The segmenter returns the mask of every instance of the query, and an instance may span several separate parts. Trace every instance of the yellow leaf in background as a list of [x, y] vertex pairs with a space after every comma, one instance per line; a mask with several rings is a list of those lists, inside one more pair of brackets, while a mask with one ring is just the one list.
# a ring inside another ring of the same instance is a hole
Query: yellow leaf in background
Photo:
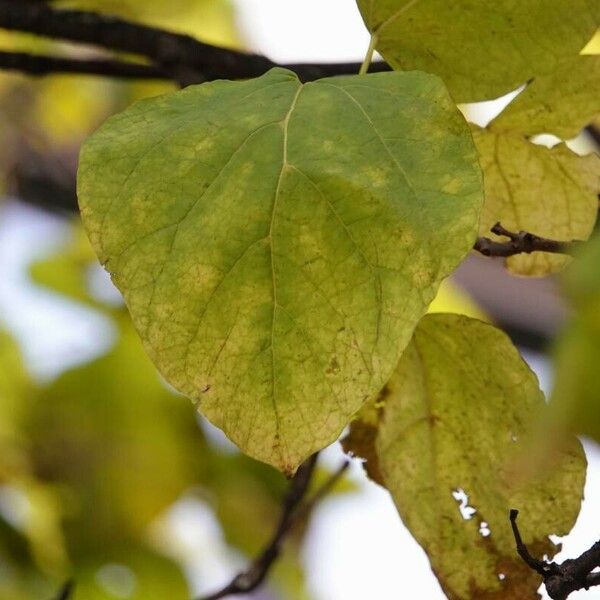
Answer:
[[[480, 163], [484, 173], [485, 201], [480, 224], [480, 235], [494, 237], [489, 230], [498, 220], [506, 228], [513, 231], [528, 231], [547, 238], [567, 241], [587, 239], [593, 230], [598, 210], [598, 193], [600, 189], [600, 157], [595, 154], [580, 156], [571, 151], [564, 143], [550, 148], [534, 144], [522, 136], [503, 132], [499, 132], [473, 127], [473, 137], [480, 155]], [[507, 266], [515, 275], [542, 276], [559, 271], [571, 258], [563, 255], [536, 252], [531, 254], [520, 254], [507, 259]]]
[[172, 0], [168, 2], [161, 0], [58, 0], [54, 3], [57, 8], [71, 8], [97, 11], [102, 13], [115, 15], [138, 22], [197, 37], [203, 41], [213, 44], [227, 46], [239, 46], [240, 42], [234, 20], [234, 10], [229, 0]]
[[520, 507], [528, 511], [522, 534], [535, 555], [554, 554], [559, 550], [548, 538], [549, 534], [565, 535], [572, 527], [579, 511], [586, 471], [585, 457], [578, 441], [571, 437], [569, 447], [561, 455], [562, 461], [543, 477], [517, 487], [512, 477], [512, 461], [524, 450], [534, 418], [544, 412], [546, 406], [536, 378], [505, 334], [488, 324], [459, 315], [431, 314], [423, 318], [380, 398], [379, 421], [375, 426], [370, 448], [375, 452], [378, 475], [389, 490], [405, 524], [427, 553], [434, 572], [448, 597], [453, 600], [479, 600], [496, 598], [521, 600], [538, 598], [539, 577], [516, 555], [508, 518], [509, 508]]
[[433, 301], [429, 306], [428, 313], [455, 313], [464, 315], [483, 320], [490, 320], [483, 310], [467, 292], [453, 282], [450, 277], [442, 282], [437, 294]]
[[57, 146], [65, 146], [69, 144], [78, 144], [94, 129], [101, 123], [114, 104], [115, 87], [113, 83], [97, 77], [77, 77], [64, 75], [45, 78], [37, 82], [36, 100], [32, 109], [33, 127], [41, 129]]

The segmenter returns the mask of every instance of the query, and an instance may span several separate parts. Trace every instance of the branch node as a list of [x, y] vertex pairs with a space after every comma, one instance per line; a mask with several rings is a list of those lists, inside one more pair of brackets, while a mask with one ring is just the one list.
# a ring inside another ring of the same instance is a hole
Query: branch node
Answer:
[[518, 554], [528, 566], [542, 576], [548, 594], [552, 600], [565, 600], [572, 592], [582, 589], [588, 589], [593, 586], [600, 585], [600, 573], [593, 570], [600, 565], [600, 541], [595, 543], [591, 548], [575, 559], [567, 559], [561, 564], [551, 562], [541, 561], [532, 557], [522, 539], [516, 523], [519, 511], [511, 508], [509, 516]]
[[492, 257], [509, 257], [515, 255], [524, 253], [529, 254], [537, 251], [562, 254], [569, 254], [582, 242], [575, 240], [569, 241], [561, 241], [549, 239], [526, 231], [513, 232], [502, 226], [498, 221], [490, 230], [492, 234], [508, 238], [508, 241], [504, 242], [491, 239], [487, 237], [479, 237], [474, 244], [474, 249], [485, 256]]

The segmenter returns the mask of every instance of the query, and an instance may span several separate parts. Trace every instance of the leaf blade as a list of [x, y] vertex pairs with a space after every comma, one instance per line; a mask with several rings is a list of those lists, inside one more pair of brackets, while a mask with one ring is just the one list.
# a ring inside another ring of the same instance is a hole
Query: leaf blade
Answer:
[[544, 401], [536, 379], [505, 335], [488, 324], [461, 315], [431, 314], [423, 318], [384, 392], [378, 430], [374, 442], [378, 471], [390, 492], [404, 522], [427, 553], [435, 573], [449, 598], [467, 600], [471, 598], [537, 598], [538, 578], [516, 555], [508, 518], [509, 508], [518, 507], [522, 509], [524, 539], [536, 554], [553, 554], [558, 550], [547, 540], [550, 533], [565, 535], [574, 524], [582, 497], [585, 478], [585, 459], [579, 442], [573, 439], [550, 475], [523, 486], [514, 482], [510, 464], [522, 449], [537, 415], [544, 410]]
[[249, 454], [291, 472], [307, 456], [335, 439], [357, 408], [380, 388], [442, 279], [457, 265], [473, 243], [481, 200], [480, 172], [468, 131], [438, 78], [421, 73], [340, 77], [302, 85], [291, 72], [278, 69], [250, 82], [215, 82], [138, 104], [110, 121], [83, 147], [78, 187], [83, 220], [98, 255], [122, 292], [149, 354], [170, 383], [199, 403], [201, 411]]

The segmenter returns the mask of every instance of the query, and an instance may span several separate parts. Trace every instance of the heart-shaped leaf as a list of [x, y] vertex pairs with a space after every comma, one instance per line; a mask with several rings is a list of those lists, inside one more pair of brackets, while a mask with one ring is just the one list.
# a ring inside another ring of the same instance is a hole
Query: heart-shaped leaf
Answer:
[[440, 282], [459, 263], [474, 242], [482, 199], [482, 182], [476, 152], [467, 127], [438, 77], [418, 72], [332, 78], [303, 85], [292, 72], [276, 68], [260, 78], [243, 82], [217, 81], [141, 102], [112, 118], [86, 142], [81, 157], [78, 188], [82, 217], [94, 248], [123, 295], [147, 350], [167, 381], [198, 402], [200, 409], [247, 453], [291, 473], [306, 456], [334, 441], [353, 414], [384, 385]]

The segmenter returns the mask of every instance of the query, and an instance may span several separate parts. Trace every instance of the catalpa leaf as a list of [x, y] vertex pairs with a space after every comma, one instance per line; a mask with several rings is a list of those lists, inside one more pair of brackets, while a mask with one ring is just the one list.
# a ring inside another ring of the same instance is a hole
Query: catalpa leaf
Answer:
[[96, 252], [125, 298], [135, 325], [157, 367], [171, 384], [196, 401], [201, 411], [248, 454], [291, 473], [310, 454], [335, 440], [352, 415], [384, 385], [440, 282], [459, 263], [474, 242], [482, 199], [481, 173], [469, 131], [438, 77], [416, 72], [332, 78], [302, 85], [292, 72], [276, 68], [260, 78], [243, 82], [214, 82], [138, 103], [110, 120], [85, 144], [81, 157], [78, 190], [83, 221]]
[[600, 3], [594, 0], [529, 0], [522, 2], [511, 0], [497, 0], [492, 3], [486, 0], [356, 0], [363, 18], [376, 43], [375, 47], [396, 70], [421, 69], [441, 76], [457, 102], [471, 102], [495, 98], [509, 92], [533, 78], [553, 71], [557, 63], [568, 57], [575, 57], [590, 40], [600, 24]]
[[428, 554], [432, 567], [446, 594], [451, 600], [492, 599], [538, 599], [539, 577], [516, 554], [508, 517], [510, 507], [523, 511], [520, 524], [524, 540], [534, 555], [554, 554], [559, 550], [548, 538], [549, 534], [566, 535], [574, 524], [582, 499], [586, 464], [581, 445], [573, 438], [551, 471], [539, 479], [518, 485], [514, 477], [515, 465], [529, 438], [529, 427], [546, 407], [536, 379], [506, 335], [488, 324], [461, 315], [433, 314], [423, 318], [384, 392], [378, 432], [374, 443], [381, 475], [406, 525]]
[[489, 127], [496, 131], [513, 130], [528, 135], [551, 133], [562, 139], [574, 138], [582, 129], [600, 115], [600, 56], [576, 56], [559, 64], [550, 72], [535, 78], [499, 116]]
[[[596, 221], [600, 188], [600, 158], [595, 154], [580, 156], [571, 151], [564, 143], [550, 149], [530, 142], [520, 135], [474, 128], [474, 141], [480, 153], [481, 166], [484, 172], [485, 192], [485, 202], [480, 225], [480, 235], [491, 236], [490, 229], [499, 220], [506, 229], [517, 231], [528, 231], [547, 238], [566, 241], [587, 239], [592, 232]], [[569, 256], [539, 252], [529, 254], [520, 254], [507, 259], [507, 266], [513, 272], [521, 275], [542, 276], [559, 270], [570, 260]]]

